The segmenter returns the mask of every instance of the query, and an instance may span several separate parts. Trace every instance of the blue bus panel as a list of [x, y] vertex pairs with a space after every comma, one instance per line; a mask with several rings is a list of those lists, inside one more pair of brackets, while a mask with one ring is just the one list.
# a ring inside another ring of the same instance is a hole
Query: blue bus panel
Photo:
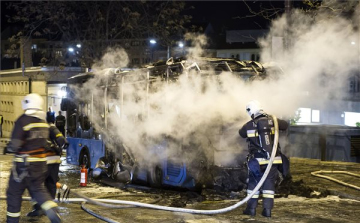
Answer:
[[91, 169], [95, 168], [95, 167], [97, 163], [100, 158], [105, 156], [105, 150], [104, 145], [102, 140], [89, 139], [75, 138], [71, 137], [67, 137], [67, 139], [69, 143], [69, 148], [68, 146], [66, 157], [67, 163], [74, 165], [80, 165], [80, 157], [83, 153], [87, 153], [90, 157], [90, 167]]

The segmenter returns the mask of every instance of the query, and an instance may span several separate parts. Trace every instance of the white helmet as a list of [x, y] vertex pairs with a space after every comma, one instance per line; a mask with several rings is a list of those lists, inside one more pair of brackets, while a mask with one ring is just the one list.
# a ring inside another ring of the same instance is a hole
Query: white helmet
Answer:
[[264, 113], [262, 112], [263, 110], [260, 103], [256, 100], [253, 100], [249, 102], [246, 107], [246, 110], [250, 117], [253, 118], [259, 113]]
[[22, 109], [25, 110], [32, 109], [39, 110], [43, 110], [43, 101], [42, 97], [39, 94], [33, 93], [26, 95], [22, 101]]

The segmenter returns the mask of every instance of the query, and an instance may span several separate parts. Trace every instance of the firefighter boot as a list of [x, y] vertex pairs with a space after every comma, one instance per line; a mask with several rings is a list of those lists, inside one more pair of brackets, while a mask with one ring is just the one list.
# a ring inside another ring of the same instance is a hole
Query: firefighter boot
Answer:
[[250, 208], [247, 207], [243, 212], [244, 216], [245, 215], [255, 216], [256, 214], [256, 209]]
[[46, 214], [47, 216], [51, 222], [52, 223], [61, 223], [61, 218], [59, 214], [58, 213], [57, 208], [52, 208], [48, 210], [47, 209]]
[[262, 212], [262, 216], [267, 217], [271, 217], [271, 209], [267, 209], [265, 207]]
[[25, 216], [32, 217], [33, 217], [45, 215], [44, 211], [41, 208], [39, 204], [36, 204], [32, 207], [34, 208], [31, 212], [27, 213], [27, 215]]

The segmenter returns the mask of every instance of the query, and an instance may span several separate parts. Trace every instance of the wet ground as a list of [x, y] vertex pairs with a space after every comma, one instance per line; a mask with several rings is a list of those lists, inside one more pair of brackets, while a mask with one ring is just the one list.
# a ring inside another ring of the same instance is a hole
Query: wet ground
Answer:
[[[322, 223], [337, 222], [359, 222], [360, 210], [360, 191], [328, 180], [312, 176], [311, 171], [326, 170], [346, 171], [360, 174], [360, 163], [324, 162], [317, 160], [291, 158], [291, 165], [292, 178], [283, 181], [277, 192], [272, 218], [261, 217], [261, 204], [257, 210], [257, 216], [251, 217], [242, 215], [243, 206], [226, 213], [214, 215], [199, 215], [176, 212], [163, 211], [141, 208], [124, 208], [110, 209], [91, 204], [85, 204], [85, 208], [112, 220], [116, 222], [137, 222], [144, 223], [151, 222], [162, 223], [182, 222], [186, 223], [219, 222], [223, 223], [242, 222], [318, 222]], [[101, 183], [90, 181], [86, 187], [79, 187], [80, 175], [78, 168], [62, 164], [60, 177], [62, 182], [68, 184], [73, 191], [82, 193], [90, 197], [128, 200], [167, 206], [206, 210], [212, 210], [227, 207], [236, 203], [245, 197], [245, 191], [238, 191], [219, 193], [212, 190], [205, 190], [201, 193], [167, 190], [156, 190], [145, 187], [129, 186], [124, 188], [119, 184], [112, 188]], [[64, 222], [105, 222], [83, 211], [80, 203], [60, 203], [60, 213]], [[5, 196], [12, 155], [0, 155], [0, 197]], [[22, 216], [20, 222], [49, 222], [46, 217], [36, 218], [25, 217], [25, 214], [31, 210], [31, 203], [24, 200], [22, 208]], [[342, 174], [326, 174], [335, 178], [360, 187], [360, 178], [353, 177]], [[6, 214], [6, 204], [5, 200], [0, 200], [0, 222], [5, 222]], [[74, 193], [70, 197], [75, 197]]]

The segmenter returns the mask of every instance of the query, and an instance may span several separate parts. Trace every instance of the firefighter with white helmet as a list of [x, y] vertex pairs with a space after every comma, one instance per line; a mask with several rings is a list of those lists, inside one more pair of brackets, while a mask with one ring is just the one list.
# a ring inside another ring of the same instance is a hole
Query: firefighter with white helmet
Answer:
[[[50, 133], [49, 138], [47, 144], [46, 152], [47, 164], [47, 171], [45, 179], [45, 187], [50, 194], [52, 199], [56, 198], [57, 191], [59, 190], [58, 185], [61, 185], [61, 188], [65, 187], [68, 189], [67, 192], [71, 192], [67, 185], [62, 185], [58, 182], [59, 180], [58, 173], [59, 175], [59, 169], [61, 162], [61, 157], [62, 149], [66, 149], [69, 145], [67, 141], [58, 128], [53, 124], [49, 122], [49, 127]], [[33, 210], [26, 215], [32, 217], [38, 216], [45, 215], [39, 204], [33, 201]], [[63, 196], [68, 196], [68, 194], [66, 195]]]
[[[249, 173], [247, 193], [250, 194], [257, 185], [264, 173], [270, 158], [270, 155], [272, 151], [274, 140], [274, 134], [275, 132], [273, 120], [270, 116], [263, 111], [261, 104], [258, 101], [254, 100], [247, 103], [246, 110], [252, 120], [244, 124], [242, 128], [239, 131], [240, 136], [247, 139], [249, 148], [248, 163]], [[247, 206], [243, 213], [244, 214], [254, 216], [256, 213], [256, 208], [258, 204], [258, 200], [261, 191], [263, 199], [263, 208], [262, 215], [266, 217], [271, 217], [271, 211], [274, 205], [275, 183], [278, 177], [278, 169], [283, 166], [283, 161], [286, 157], [281, 154], [280, 149], [280, 145], [278, 145], [278, 149], [273, 164], [267, 177], [261, 189], [248, 201]], [[277, 119], [279, 130], [286, 130], [288, 126], [287, 122], [281, 119]], [[284, 160], [287, 166], [284, 170], [288, 168], [288, 164], [287, 160]], [[287, 172], [283, 171], [283, 175], [287, 175]]]
[[42, 208], [51, 222], [62, 222], [57, 210], [57, 204], [53, 202], [50, 195], [44, 186], [44, 180], [46, 175], [47, 167], [46, 150], [47, 140], [49, 137], [49, 125], [46, 121], [46, 114], [43, 110], [43, 101], [42, 96], [32, 93], [25, 96], [22, 102], [22, 107], [25, 113], [16, 120], [13, 131], [11, 136], [11, 140], [7, 148], [8, 152], [15, 153], [14, 159], [14, 163], [12, 168], [7, 191], [7, 223], [19, 222], [21, 207], [22, 195], [27, 188], [31, 196]]

